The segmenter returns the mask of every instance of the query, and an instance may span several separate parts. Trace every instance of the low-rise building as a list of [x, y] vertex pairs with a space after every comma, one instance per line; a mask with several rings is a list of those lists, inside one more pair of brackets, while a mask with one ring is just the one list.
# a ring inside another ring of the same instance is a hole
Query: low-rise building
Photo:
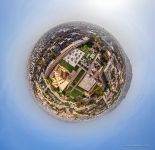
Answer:
[[52, 81], [52, 85], [56, 88], [58, 88], [62, 91], [65, 89], [69, 82], [70, 81], [69, 74], [68, 70], [67, 70], [63, 67], [58, 64], [55, 68], [50, 75], [51, 76], [49, 76]]
[[78, 86], [82, 88], [87, 91], [88, 91], [93, 87], [96, 82], [96, 80], [88, 74], [85, 75], [85, 76], [81, 81]]
[[71, 51], [68, 55], [63, 58], [64, 60], [74, 67], [75, 67], [84, 55], [85, 53], [82, 51], [78, 49], [75, 49]]

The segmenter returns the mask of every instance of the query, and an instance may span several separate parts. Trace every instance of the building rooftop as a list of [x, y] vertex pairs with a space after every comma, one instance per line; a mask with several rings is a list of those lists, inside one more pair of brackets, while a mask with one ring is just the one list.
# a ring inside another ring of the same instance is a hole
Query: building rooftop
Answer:
[[63, 67], [59, 65], [57, 65], [55, 69], [53, 71], [50, 76], [50, 78], [52, 81], [52, 85], [56, 88], [60, 87], [58, 88], [62, 91], [65, 89], [69, 82], [70, 81], [69, 76], [69, 72]]
[[74, 50], [70, 52], [67, 56], [64, 57], [64, 60], [74, 67], [75, 67], [84, 55], [85, 53], [82, 51], [78, 49], [74, 49]]
[[79, 84], [78, 86], [82, 88], [87, 91], [88, 91], [95, 85], [96, 81], [95, 79], [88, 74], [85, 75], [85, 76]]

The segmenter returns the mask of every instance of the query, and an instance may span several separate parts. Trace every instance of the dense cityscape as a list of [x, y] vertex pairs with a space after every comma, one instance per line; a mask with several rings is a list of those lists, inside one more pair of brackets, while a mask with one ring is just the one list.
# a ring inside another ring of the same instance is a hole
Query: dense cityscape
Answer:
[[106, 32], [102, 31], [103, 37], [100, 33], [100, 29], [96, 29], [94, 26], [90, 25], [80, 24], [72, 23], [74, 24], [63, 24], [54, 28], [44, 35], [38, 42], [35, 46], [32, 53], [29, 64], [29, 77], [35, 96], [41, 105], [48, 113], [58, 117], [62, 119], [69, 120], [82, 120], [92, 118], [108, 110], [116, 105], [119, 101], [119, 97], [124, 84], [126, 79], [126, 69], [125, 62], [120, 50], [121, 48], [108, 39], [104, 40], [105, 37], [108, 37]]

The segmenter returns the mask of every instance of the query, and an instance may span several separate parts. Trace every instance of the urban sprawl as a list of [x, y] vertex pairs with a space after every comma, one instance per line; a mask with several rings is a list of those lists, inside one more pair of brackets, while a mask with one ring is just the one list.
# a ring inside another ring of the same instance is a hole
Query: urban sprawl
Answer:
[[86, 29], [74, 26], [61, 26], [50, 32], [45, 35], [40, 40], [36, 45], [33, 51], [30, 62], [29, 72], [29, 76], [35, 95], [41, 104], [50, 114], [54, 114], [59, 117], [63, 119], [72, 120], [80, 120], [92, 118], [98, 115], [112, 107], [114, 103], [116, 103], [121, 91], [121, 89], [125, 81], [125, 66], [121, 55], [118, 50], [114, 50], [114, 47], [108, 43], [92, 29], [86, 28]]

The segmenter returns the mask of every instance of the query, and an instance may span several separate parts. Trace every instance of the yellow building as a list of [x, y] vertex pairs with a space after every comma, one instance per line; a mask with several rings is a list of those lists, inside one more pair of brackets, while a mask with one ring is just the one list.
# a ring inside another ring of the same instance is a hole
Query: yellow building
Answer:
[[59, 88], [62, 92], [64, 90], [70, 81], [69, 74], [70, 74], [68, 70], [65, 69], [65, 68], [58, 64], [55, 68], [50, 75], [50, 79], [52, 80], [52, 84], [55, 88]]

